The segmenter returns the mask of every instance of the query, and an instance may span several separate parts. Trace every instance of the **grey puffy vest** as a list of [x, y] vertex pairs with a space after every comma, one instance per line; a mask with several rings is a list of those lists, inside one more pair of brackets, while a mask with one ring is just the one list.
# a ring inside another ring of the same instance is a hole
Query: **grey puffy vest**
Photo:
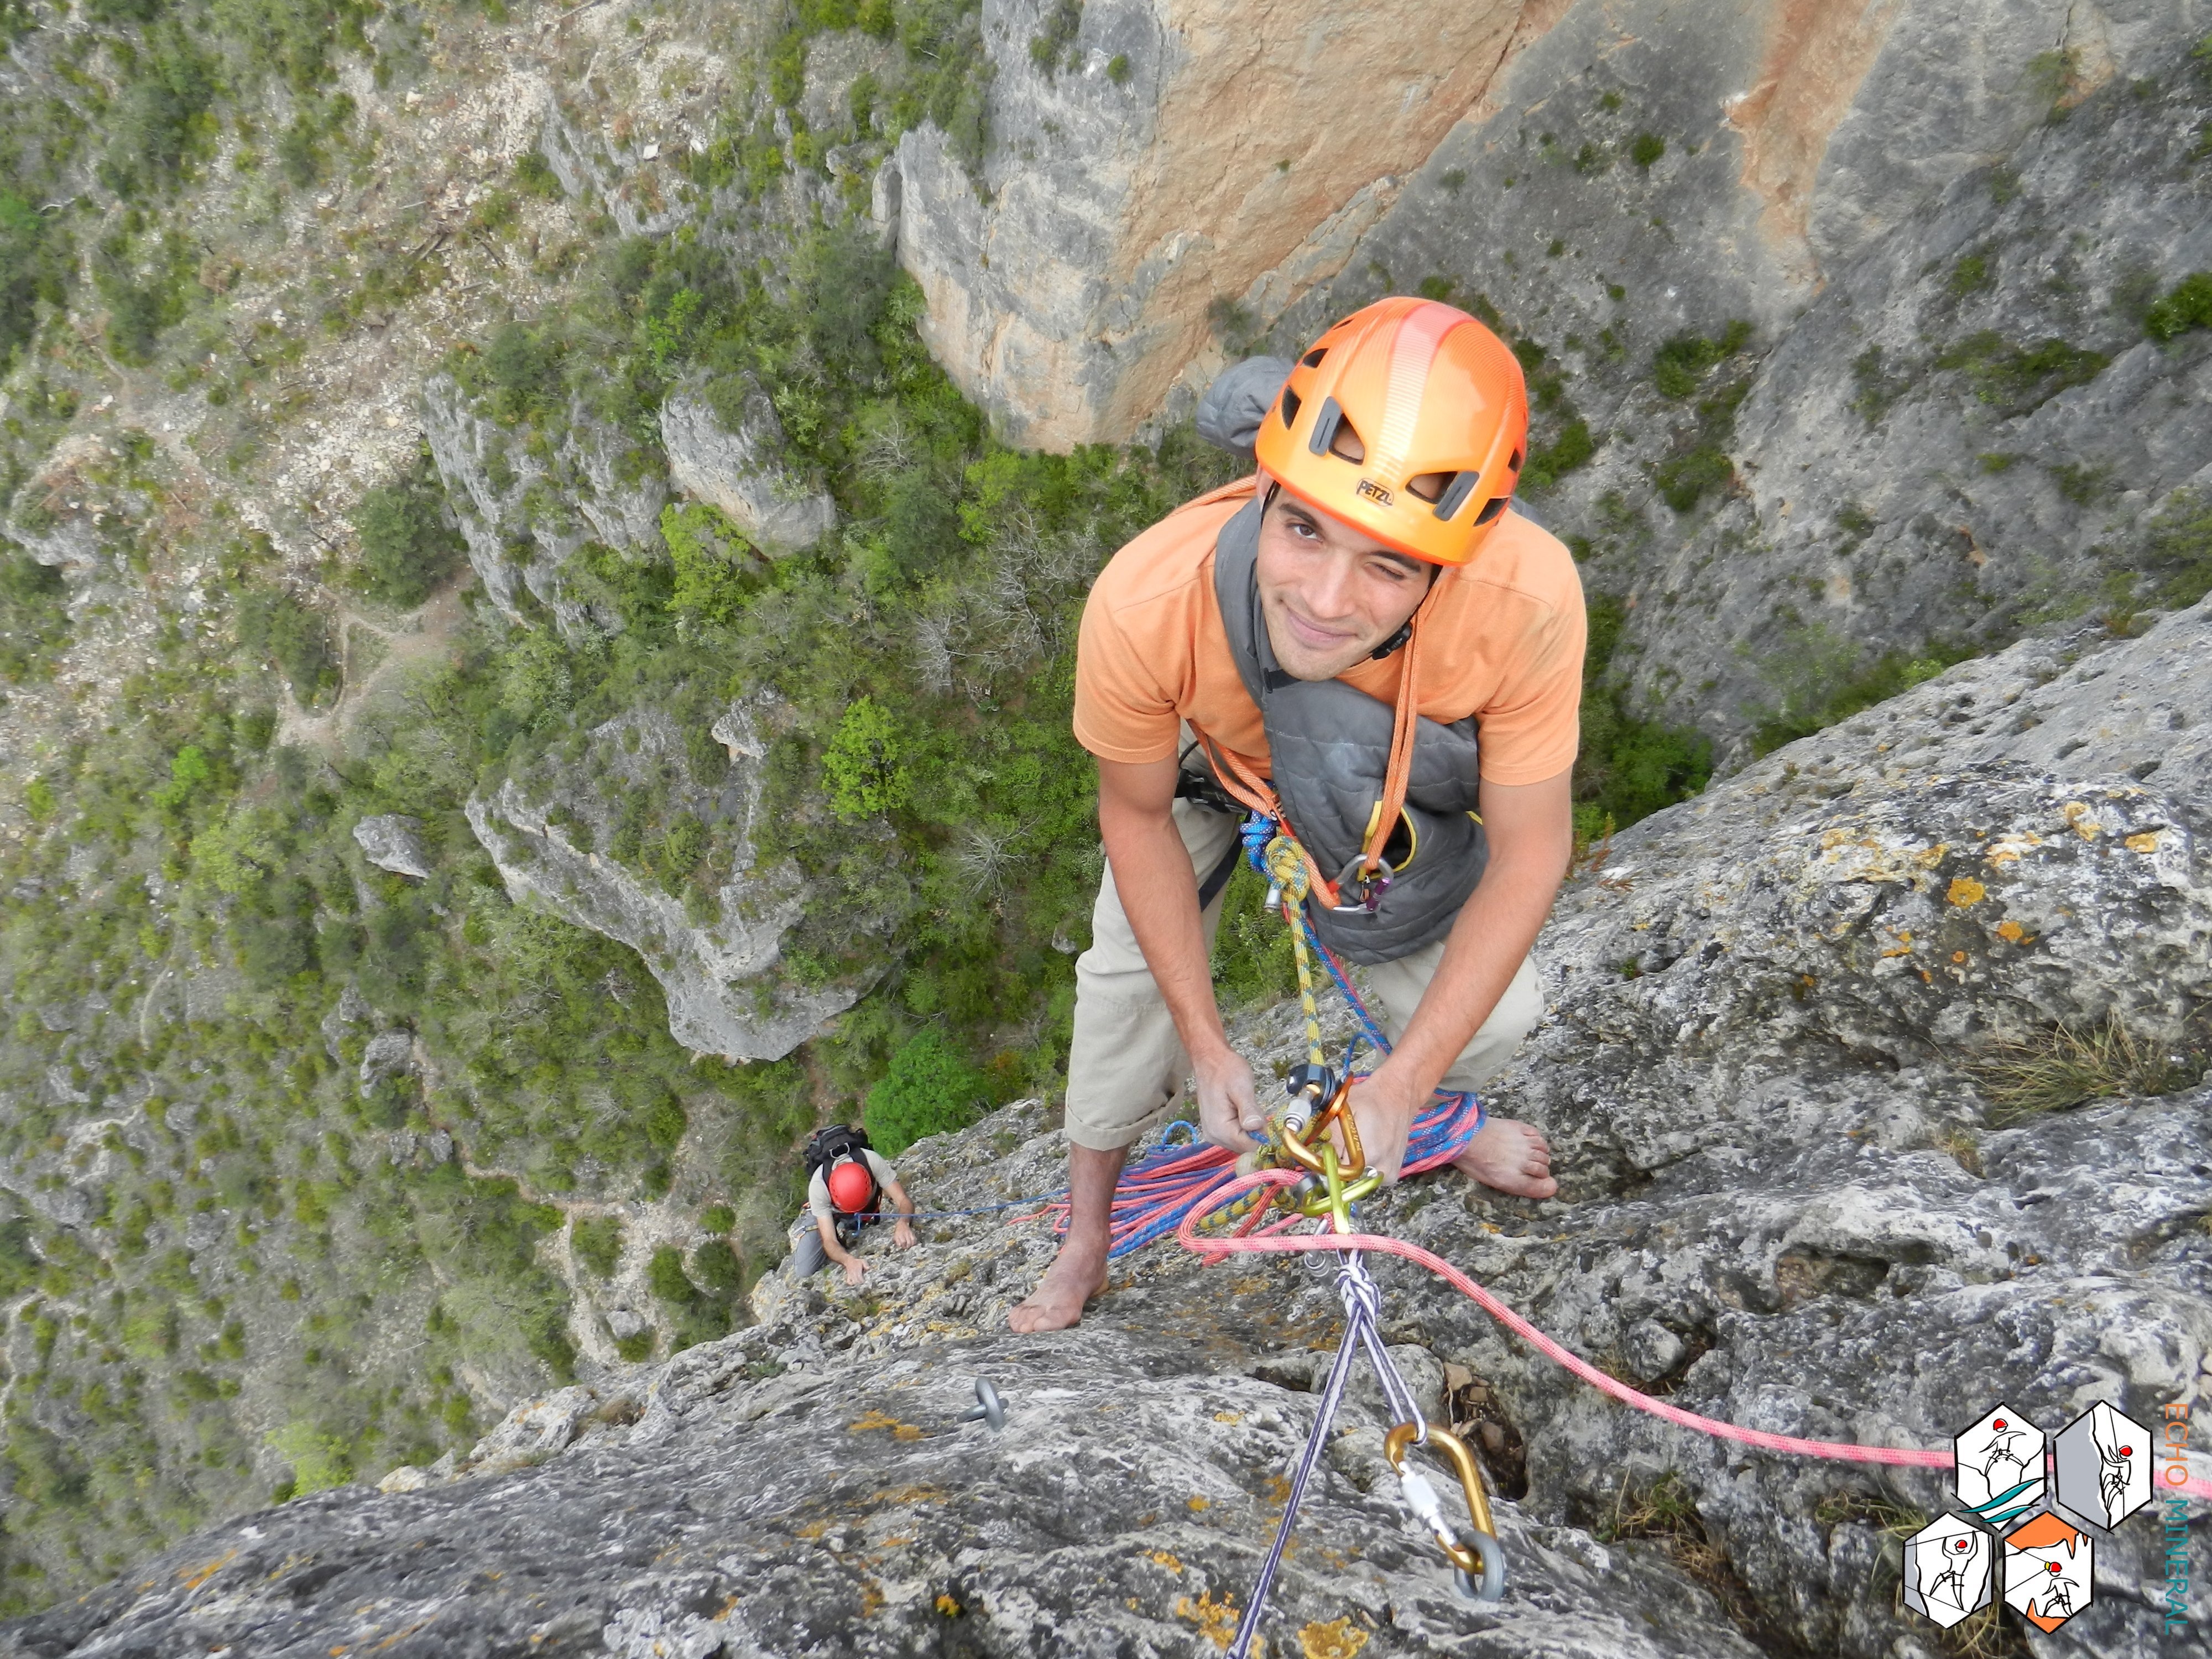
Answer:
[[[1383, 792], [1395, 721], [1393, 706], [1340, 681], [1300, 682], [1281, 671], [1273, 659], [1259, 602], [1255, 553], [1263, 503], [1255, 499], [1224, 525], [1216, 541], [1214, 581], [1231, 649], [1244, 684], [1261, 714], [1272, 761], [1272, 784], [1291, 827], [1324, 875], [1334, 880], [1360, 852], [1368, 823]], [[1331, 950], [1357, 963], [1370, 964], [1398, 959], [1444, 937], [1484, 872], [1487, 846], [1476, 812], [1479, 782], [1477, 723], [1472, 717], [1447, 726], [1418, 716], [1404, 817], [1384, 855], [1396, 872], [1375, 908], [1332, 908], [1311, 894], [1305, 907], [1318, 936]]]

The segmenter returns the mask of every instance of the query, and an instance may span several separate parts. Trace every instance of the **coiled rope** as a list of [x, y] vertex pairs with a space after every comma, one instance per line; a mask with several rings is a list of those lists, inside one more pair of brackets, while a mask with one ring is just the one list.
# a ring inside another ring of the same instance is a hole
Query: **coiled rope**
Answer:
[[[1217, 1196], [1237, 1176], [1237, 1154], [1224, 1148], [1201, 1144], [1162, 1147], [1123, 1168], [1109, 1210], [1109, 1259], [1122, 1256], [1176, 1231], [1194, 1212], [1211, 1214], [1221, 1206]], [[1291, 933], [1310, 1065], [1318, 1073], [1326, 1064], [1312, 962], [1320, 959], [1353, 1016], [1362, 1041], [1385, 1055], [1391, 1045], [1339, 961], [1314, 933], [1302, 906], [1311, 880], [1310, 862], [1274, 821], [1254, 811], [1239, 830], [1249, 864], [1269, 881], [1272, 908], [1279, 908]], [[1473, 1092], [1441, 1091], [1411, 1126], [1401, 1175], [1410, 1176], [1442, 1167], [1455, 1160], [1486, 1121], [1486, 1109]], [[1041, 1200], [1060, 1235], [1068, 1229], [1069, 1209], [1065, 1189]], [[1345, 1056], [1347, 1068], [1358, 1045]]]

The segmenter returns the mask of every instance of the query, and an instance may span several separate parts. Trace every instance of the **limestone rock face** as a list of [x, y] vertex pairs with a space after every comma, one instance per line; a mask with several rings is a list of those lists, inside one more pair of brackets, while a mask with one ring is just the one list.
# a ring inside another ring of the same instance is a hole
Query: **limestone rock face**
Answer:
[[386, 871], [419, 879], [427, 878], [429, 874], [428, 856], [421, 844], [422, 821], [399, 813], [368, 816], [356, 823], [352, 835], [370, 863]]
[[934, 128], [915, 131], [901, 142], [900, 253], [930, 301], [924, 333], [939, 360], [1016, 443], [1054, 448], [1125, 435], [1155, 410], [1176, 378], [1207, 343], [1210, 306], [1272, 279], [1295, 290], [1336, 270], [1409, 173], [1479, 98], [1521, 28], [1539, 27], [1547, 7], [1510, 0], [1376, 8], [1255, 7], [1229, 0], [1091, 0], [1066, 58], [1042, 69], [1030, 53], [1047, 4], [994, 1], [984, 9], [984, 40], [994, 66], [985, 201]]
[[[671, 1035], [692, 1051], [737, 1060], [781, 1058], [860, 997], [865, 982], [803, 988], [781, 970], [782, 939], [801, 909], [793, 869], [756, 866], [751, 831], [760, 798], [762, 745], [748, 710], [726, 713], [712, 731], [730, 759], [707, 780], [691, 769], [682, 731], [665, 711], [647, 705], [594, 727], [580, 763], [545, 763], [467, 803], [468, 819], [514, 896], [527, 895], [565, 918], [635, 949], [665, 993]], [[652, 801], [661, 832], [695, 824], [706, 861], [683, 880], [651, 871], [645, 843], [643, 830], [625, 821], [635, 803]]]
[[661, 557], [658, 516], [668, 495], [657, 459], [641, 454], [628, 437], [592, 419], [580, 405], [572, 406], [560, 444], [545, 458], [532, 454], [508, 432], [475, 410], [459, 385], [442, 374], [425, 383], [422, 402], [423, 434], [456, 512], [475, 574], [495, 605], [511, 619], [522, 620], [521, 588], [550, 611], [564, 633], [617, 631], [623, 624], [614, 606], [577, 590], [565, 567], [585, 544], [594, 540], [632, 557]]
[[[1803, 717], [1885, 653], [1941, 661], [2094, 607], [2154, 602], [2166, 586], [2154, 521], [2179, 489], [2204, 491], [2212, 459], [2212, 336], [2146, 338], [2143, 307], [2191, 270], [2212, 268], [2212, 224], [2196, 203], [2194, 133], [2212, 112], [2212, 87], [2193, 68], [2202, 17], [2166, 3], [2103, 9], [2059, 3], [1683, 8], [1575, 4], [1503, 68], [1484, 105], [1446, 137], [1333, 276], [1280, 304], [1245, 295], [1270, 349], [1290, 352], [1357, 305], [1433, 278], [1462, 304], [1489, 303], [1536, 363], [1535, 456], [1578, 417], [1596, 448], [1579, 471], [1528, 487], [1547, 527], [1577, 539], [1587, 586], [1629, 608], [1615, 666], [1639, 701], [1716, 736], [1724, 765], [1749, 758], [1748, 733], [1771, 716]], [[1681, 336], [1721, 342], [1735, 319], [1752, 325], [1741, 355], [1695, 387], [1662, 390], [1654, 356]]]
[[720, 509], [756, 546], [774, 556], [810, 548], [835, 526], [836, 508], [827, 493], [808, 486], [781, 462], [784, 434], [766, 394], [754, 388], [744, 401], [744, 417], [732, 431], [705, 401], [685, 393], [672, 394], [660, 408], [659, 423], [672, 479], [679, 489]]
[[[2203, 1400], [2212, 1334], [2212, 1093], [2201, 1072], [2212, 910], [2212, 776], [2202, 734], [2212, 613], [2203, 605], [2102, 649], [2024, 643], [1790, 747], [1624, 834], [1564, 897], [1540, 951], [1550, 1012], [1491, 1097], [1552, 1137], [1563, 1192], [1540, 1206], [1431, 1176], [1376, 1197], [1362, 1220], [1443, 1254], [1570, 1347], [1680, 1407], [1748, 1427], [1864, 1443], [1936, 1447], [2000, 1399], [2052, 1430], [2101, 1399], [2147, 1422], [2168, 1401]], [[522, 1406], [468, 1458], [230, 1522], [8, 1635], [36, 1655], [370, 1646], [434, 1617], [443, 1650], [720, 1654], [1215, 1651], [1242, 1610], [1312, 1409], [1316, 1358], [1339, 1329], [1331, 1280], [1288, 1260], [1207, 1267], [1165, 1243], [1126, 1261], [1078, 1331], [1015, 1339], [1003, 1322], [1053, 1255], [1050, 1230], [1003, 1209], [929, 1220], [911, 1253], [872, 1237], [863, 1289], [774, 1272], [755, 1289], [755, 1327], [666, 1363]], [[1755, 1455], [1626, 1410], [1569, 1377], [1425, 1273], [1383, 1261], [1384, 1336], [1417, 1386], [1482, 1448], [1512, 1569], [1502, 1606], [1458, 1601], [1382, 1468], [1378, 1401], [1356, 1389], [1322, 1467], [1266, 1628], [1273, 1651], [1598, 1656], [1809, 1651], [1869, 1659], [1929, 1650], [1925, 1630], [1893, 1606], [1898, 1521], [1943, 1507], [1940, 1475]], [[2117, 1014], [2157, 1053], [2165, 1096], [2121, 1096], [2008, 1121], [1993, 1118], [1984, 1063], [1999, 1043]], [[1024, 1103], [902, 1155], [901, 1178], [925, 1207], [965, 1212], [1051, 1191], [1066, 1152], [1042, 1104]], [[2037, 1649], [2083, 1659], [2155, 1659], [2165, 1534], [2142, 1518], [2098, 1540], [2098, 1600]], [[1261, 1064], [1299, 1052], [1294, 1005], [1241, 1015], [1231, 1034]], [[1003, 1435], [959, 1422], [975, 1374], [990, 1376], [1010, 1408]], [[2204, 1585], [2212, 1546], [2191, 1534], [2191, 1583]]]

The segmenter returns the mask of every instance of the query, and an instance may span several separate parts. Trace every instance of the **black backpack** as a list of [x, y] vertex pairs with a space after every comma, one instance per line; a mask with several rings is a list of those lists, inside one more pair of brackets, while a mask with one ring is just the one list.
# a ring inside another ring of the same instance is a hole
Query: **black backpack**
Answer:
[[862, 1152], [872, 1149], [865, 1128], [835, 1124], [819, 1129], [811, 1137], [804, 1153], [805, 1176], [810, 1182], [816, 1173], [833, 1168], [841, 1158], [852, 1158], [870, 1173], [872, 1189], [867, 1211], [877, 1209], [879, 1188]]

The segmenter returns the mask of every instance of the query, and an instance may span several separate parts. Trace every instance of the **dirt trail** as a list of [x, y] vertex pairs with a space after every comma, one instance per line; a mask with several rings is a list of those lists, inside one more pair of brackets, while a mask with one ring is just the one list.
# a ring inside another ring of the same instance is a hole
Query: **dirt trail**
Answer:
[[[341, 605], [334, 617], [341, 647], [341, 690], [336, 703], [321, 714], [309, 715], [288, 694], [278, 733], [279, 742], [313, 745], [335, 760], [343, 757], [346, 740], [359, 712], [381, 684], [404, 670], [447, 656], [467, 615], [461, 597], [467, 582], [466, 577], [442, 590], [397, 625], [384, 627]], [[365, 632], [384, 645], [384, 654], [367, 673], [356, 675], [355, 630]]]

